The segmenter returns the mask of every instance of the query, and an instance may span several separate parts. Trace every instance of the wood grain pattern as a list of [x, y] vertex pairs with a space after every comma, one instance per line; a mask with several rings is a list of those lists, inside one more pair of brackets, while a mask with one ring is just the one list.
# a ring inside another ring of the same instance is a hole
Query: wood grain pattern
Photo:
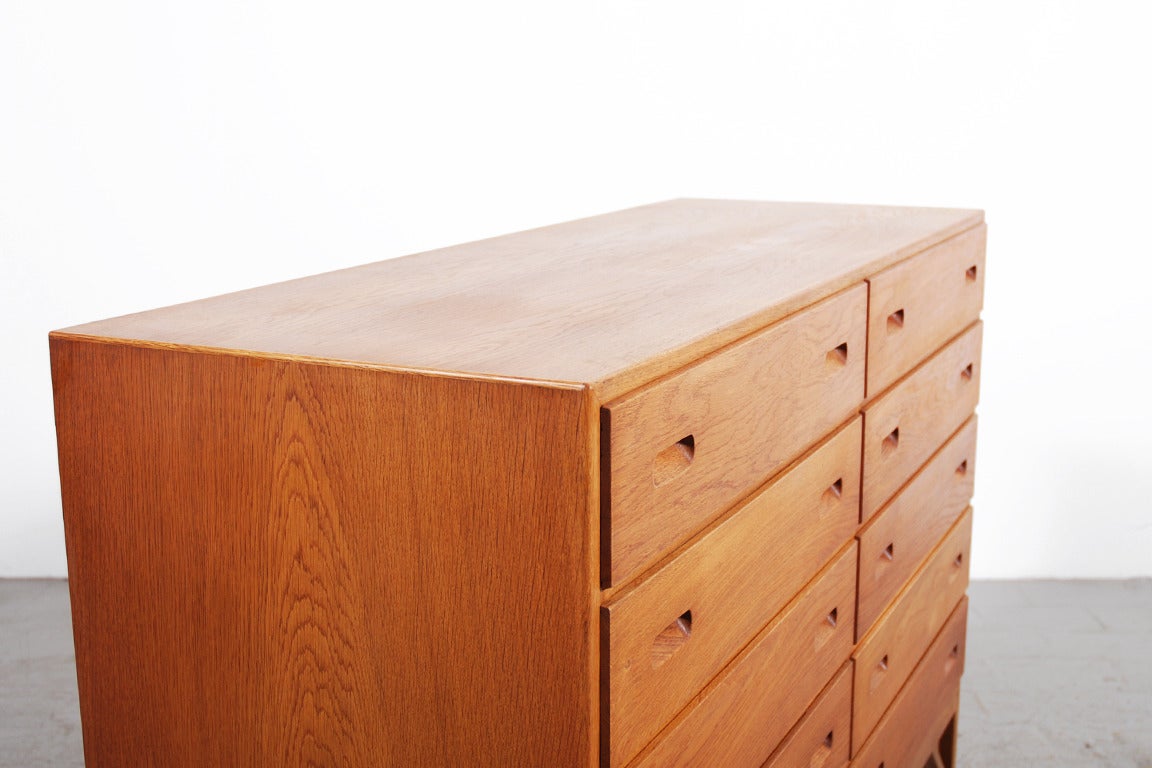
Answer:
[[86, 763], [91, 768], [131, 764], [137, 766], [548, 766], [592, 764], [598, 751], [594, 679], [597, 647], [595, 548], [590, 537], [591, 408], [586, 390], [409, 376], [341, 367], [54, 340], [52, 361]]
[[899, 489], [973, 412], [978, 403], [983, 323], [977, 322], [879, 398], [865, 406], [864, 467], [862, 485], [862, 519], [868, 519]]
[[977, 319], [982, 308], [985, 273], [986, 226], [979, 225], [869, 278], [868, 377], [867, 391], [870, 396], [880, 392], [934, 351]]
[[605, 402], [687, 363], [983, 221], [981, 211], [716, 200], [675, 200], [230, 294], [71, 328], [73, 334], [371, 364], [407, 370], [460, 372], [489, 377], [589, 383]]
[[939, 544], [928, 560], [875, 626], [859, 644], [853, 656], [855, 667], [855, 689], [852, 742], [854, 751], [861, 746], [943, 626], [949, 615], [967, 589], [972, 528], [972, 514], [970, 508]]
[[812, 703], [828, 681], [846, 661], [852, 649], [856, 554], [854, 543], [842, 551], [702, 694], [660, 736], [632, 765], [648, 768], [713, 765], [735, 768], [759, 768]]
[[974, 415], [893, 499], [857, 533], [860, 545], [859, 595], [857, 621], [857, 640], [861, 638], [966, 508], [973, 494], [975, 469], [977, 420]]
[[[977, 319], [983, 287], [985, 230], [981, 211], [699, 200], [677, 200], [80, 326], [50, 336], [85, 755], [88, 766], [524, 766], [529, 768], [807, 765], [841, 768], [848, 756], [852, 641], [896, 598], [869, 641], [899, 648], [903, 672], [938, 615], [931, 599], [955, 600], [956, 584], [927, 576], [896, 595], [971, 497], [975, 422], [982, 326]], [[897, 768], [946, 712], [929, 695], [954, 692], [956, 669], [926, 672], [927, 656], [915, 673], [927, 692], [903, 688], [863, 749]], [[890, 684], [860, 715], [870, 723], [893, 694]], [[877, 567], [878, 545], [899, 547], [891, 564]], [[899, 306], [897, 329], [880, 327]]]
[[801, 720], [793, 729], [762, 768], [840, 768], [848, 763], [852, 708], [852, 663], [847, 663], [835, 676]]
[[960, 681], [964, 666], [966, 625], [968, 601], [966, 596], [955, 609], [943, 628], [871, 736], [859, 751], [852, 763], [853, 768], [911, 768], [925, 765], [931, 755], [937, 751], [939, 737], [957, 711]]
[[[855, 412], [863, 398], [867, 288], [861, 284], [604, 407], [608, 437], [610, 502], [609, 535], [610, 584], [619, 584], [684, 540]], [[690, 437], [691, 452], [673, 459], [680, 467], [666, 472], [668, 452]]]
[[[855, 532], [858, 516], [861, 426], [859, 416], [805, 458], [784, 472], [732, 515], [638, 585], [611, 599], [603, 610], [602, 631], [608, 632], [610, 727], [601, 737], [610, 739], [610, 766], [625, 765], [760, 629], [803, 588], [819, 565], [826, 562]], [[673, 632], [672, 647], [656, 646], [660, 638], [684, 614], [691, 616], [690, 633]]]

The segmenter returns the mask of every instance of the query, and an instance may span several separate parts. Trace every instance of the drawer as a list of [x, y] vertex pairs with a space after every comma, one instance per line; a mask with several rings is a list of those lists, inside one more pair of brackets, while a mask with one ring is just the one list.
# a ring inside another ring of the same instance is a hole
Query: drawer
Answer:
[[861, 421], [859, 416], [782, 474], [737, 511], [658, 570], [621, 595], [613, 597], [602, 610], [602, 631], [606, 633], [608, 653], [607, 673], [612, 765], [624, 765], [730, 661], [811, 579], [815, 572], [855, 534], [858, 519]]
[[849, 757], [848, 735], [850, 731], [852, 694], [852, 664], [845, 665], [762, 768], [840, 768], [848, 763]]
[[605, 586], [617, 584], [669, 551], [795, 458], [855, 412], [863, 398], [864, 386], [867, 286], [861, 283], [602, 408], [602, 477]]
[[972, 523], [972, 514], [970, 508], [940, 543], [924, 566], [905, 590], [858, 646], [854, 655], [855, 669], [855, 692], [852, 739], [854, 750], [859, 748], [894, 698], [967, 589]]
[[983, 304], [986, 226], [982, 224], [869, 278], [867, 393], [873, 397], [910, 370], [921, 360], [977, 319]]
[[936, 755], [936, 765], [947, 765], [937, 757], [951, 730], [950, 725], [958, 709], [960, 682], [964, 662], [967, 601], [966, 596], [957, 607], [873, 733], [856, 755], [852, 764], [853, 768], [918, 768], [925, 765]]
[[852, 649], [856, 555], [854, 543], [844, 548], [730, 666], [698, 696], [631, 765], [647, 768], [714, 765], [730, 768], [759, 768], [803, 715], [827, 683], [848, 658]]
[[860, 542], [859, 594], [857, 613], [857, 638], [862, 637], [968, 505], [973, 493], [977, 421], [974, 415], [965, 424], [889, 503], [866, 524], [857, 535]]
[[886, 393], [865, 407], [864, 470], [862, 484], [862, 519], [869, 519], [972, 414], [978, 401], [983, 323], [977, 322]]

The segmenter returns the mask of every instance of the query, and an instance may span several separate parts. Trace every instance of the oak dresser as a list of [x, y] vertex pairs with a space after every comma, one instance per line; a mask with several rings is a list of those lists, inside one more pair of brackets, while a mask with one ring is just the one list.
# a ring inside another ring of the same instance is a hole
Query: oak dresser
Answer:
[[965, 210], [703, 200], [676, 200], [71, 328], [51, 334], [50, 344], [85, 754], [89, 766], [485, 766], [950, 768], [954, 763], [959, 684], [964, 654], [985, 249], [983, 213]]

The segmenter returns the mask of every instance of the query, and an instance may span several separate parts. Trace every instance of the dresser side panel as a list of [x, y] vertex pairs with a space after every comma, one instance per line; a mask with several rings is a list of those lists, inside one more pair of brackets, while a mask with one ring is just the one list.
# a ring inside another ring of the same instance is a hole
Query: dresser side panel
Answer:
[[245, 766], [588, 765], [597, 745], [595, 559], [590, 518], [593, 407], [586, 389], [399, 374], [356, 368], [54, 339], [52, 355], [59, 452], [85, 749], [87, 766]]

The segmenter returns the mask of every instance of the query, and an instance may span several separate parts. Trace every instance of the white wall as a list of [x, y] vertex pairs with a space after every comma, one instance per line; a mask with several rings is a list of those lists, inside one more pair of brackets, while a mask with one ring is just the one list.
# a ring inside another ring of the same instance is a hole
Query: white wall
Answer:
[[1152, 427], [1148, 391], [1152, 362], [1148, 218], [1152, 209], [1147, 20], [1129, 15], [1140, 4], [1097, 2], [862, 3], [680, 2], [262, 2], [227, 0], [0, 0], [0, 321], [4, 330], [0, 390], [0, 576], [65, 574], [45, 334], [57, 327], [670, 197], [703, 196], [985, 207], [990, 226], [975, 576], [1152, 576]]

